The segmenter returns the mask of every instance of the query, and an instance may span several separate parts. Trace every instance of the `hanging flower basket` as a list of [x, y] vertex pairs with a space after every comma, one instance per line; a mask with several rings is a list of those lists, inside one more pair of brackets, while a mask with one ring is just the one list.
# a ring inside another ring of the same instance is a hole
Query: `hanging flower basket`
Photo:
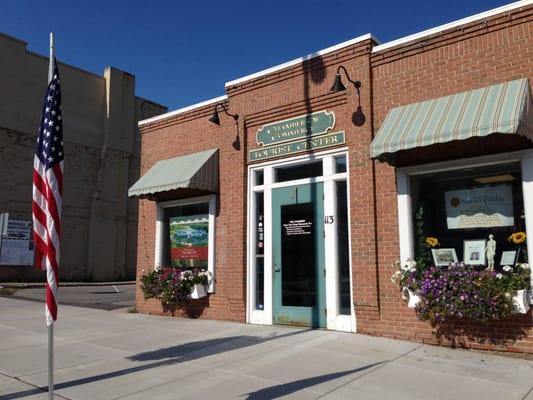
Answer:
[[142, 283], [141, 288], [143, 292], [145, 299], [154, 298], [160, 299], [163, 304], [181, 306], [187, 303], [192, 299], [198, 299], [207, 296], [206, 287], [211, 279], [211, 274], [207, 271], [200, 269], [184, 270], [179, 268], [169, 267], [156, 269], [147, 273], [143, 273], [140, 279]]
[[530, 307], [529, 303], [528, 294], [528, 290], [526, 289], [520, 289], [522, 290], [517, 290], [516, 295], [513, 296], [513, 303], [515, 307], [516, 312], [520, 314], [523, 314], [527, 313]]
[[191, 299], [199, 299], [204, 297], [207, 296], [206, 287], [202, 284], [194, 284], [191, 289], [190, 295]]
[[409, 296], [408, 300], [408, 304], [407, 304], [409, 308], [415, 308], [417, 304], [421, 301], [421, 296], [420, 298], [419, 292], [416, 292], [409, 289], [407, 289]]

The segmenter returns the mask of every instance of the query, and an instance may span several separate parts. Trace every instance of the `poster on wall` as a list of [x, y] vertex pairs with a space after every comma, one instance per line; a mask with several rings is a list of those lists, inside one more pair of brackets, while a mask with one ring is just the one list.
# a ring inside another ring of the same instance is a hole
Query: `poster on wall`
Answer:
[[512, 187], [509, 185], [500, 185], [496, 186], [490, 186], [460, 190], [456, 190], [445, 192], [445, 196], [447, 223], [448, 229], [486, 228], [510, 226], [514, 226], [514, 216]]
[[9, 265], [14, 266], [18, 265], [25, 266], [30, 266], [34, 264], [34, 244], [32, 236], [32, 222], [27, 220], [19, 219], [10, 219], [8, 214], [1, 214], [0, 223], [0, 265]]
[[208, 267], [208, 244], [209, 222], [209, 214], [194, 215], [178, 217], [171, 217], [169, 221], [170, 242], [171, 264], [175, 267], [185, 268]]

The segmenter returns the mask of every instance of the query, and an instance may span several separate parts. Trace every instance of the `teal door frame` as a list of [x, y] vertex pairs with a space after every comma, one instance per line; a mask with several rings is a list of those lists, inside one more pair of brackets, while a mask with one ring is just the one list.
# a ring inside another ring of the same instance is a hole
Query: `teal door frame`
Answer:
[[[325, 252], [323, 182], [272, 189], [272, 222], [273, 266], [272, 270], [273, 278], [273, 323], [278, 324], [284, 324], [317, 327], [326, 327], [326, 304], [325, 281]], [[282, 206], [305, 205], [312, 204], [312, 232], [314, 243], [314, 265], [309, 266], [315, 270], [315, 299], [314, 306], [283, 305], [283, 262], [282, 258], [283, 250], [283, 228], [288, 229], [282, 225]]]

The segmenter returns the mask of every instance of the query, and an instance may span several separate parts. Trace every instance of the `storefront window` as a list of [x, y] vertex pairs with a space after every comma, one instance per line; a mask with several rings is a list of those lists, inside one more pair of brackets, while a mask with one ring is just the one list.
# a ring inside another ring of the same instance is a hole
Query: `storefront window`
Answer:
[[[522, 180], [519, 162], [411, 176], [411, 189], [413, 201], [415, 251], [416, 261], [425, 264], [446, 265], [454, 261], [460, 261], [483, 268], [492, 264], [495, 269], [527, 259], [526, 243], [516, 243], [509, 239], [514, 232], [525, 232], [524, 205], [522, 191]], [[427, 241], [428, 237], [438, 240], [438, 245], [431, 249]]]
[[162, 267], [173, 267], [185, 269], [193, 269], [200, 268], [211, 272], [212, 276], [209, 287], [210, 292], [214, 292], [214, 235], [215, 195], [205, 197], [158, 203], [158, 217], [156, 243], [157, 241], [156, 265]]
[[208, 264], [208, 245], [209, 223], [209, 207], [208, 203], [200, 203], [164, 208], [163, 213], [164, 225], [162, 239], [163, 237], [163, 265], [184, 268], [207, 268]]

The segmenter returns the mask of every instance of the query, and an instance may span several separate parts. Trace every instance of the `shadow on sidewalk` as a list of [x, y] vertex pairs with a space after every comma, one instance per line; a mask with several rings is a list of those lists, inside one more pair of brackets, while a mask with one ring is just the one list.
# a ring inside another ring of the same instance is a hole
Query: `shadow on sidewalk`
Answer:
[[360, 372], [385, 363], [385, 361], [370, 364], [350, 370], [327, 374], [295, 381], [284, 384], [280, 384], [258, 390], [247, 394], [248, 397], [242, 397], [246, 400], [265, 400], [276, 399], [280, 397], [286, 396], [307, 388], [313, 386], [332, 380], [333, 380], [355, 373]]
[[[150, 369], [199, 359], [205, 357], [240, 349], [309, 332], [311, 329], [307, 329], [264, 338], [259, 338], [255, 336], [235, 336], [191, 342], [169, 347], [135, 354], [125, 358], [134, 362], [156, 361], [148, 364], [144, 364], [119, 370], [60, 383], [54, 386], [55, 391], [76, 386], [118, 377]], [[4, 395], [0, 395], [0, 400], [16, 399], [48, 391], [48, 387], [44, 386]], [[191, 354], [198, 351], [208, 349], [210, 350], [199, 354]]]

